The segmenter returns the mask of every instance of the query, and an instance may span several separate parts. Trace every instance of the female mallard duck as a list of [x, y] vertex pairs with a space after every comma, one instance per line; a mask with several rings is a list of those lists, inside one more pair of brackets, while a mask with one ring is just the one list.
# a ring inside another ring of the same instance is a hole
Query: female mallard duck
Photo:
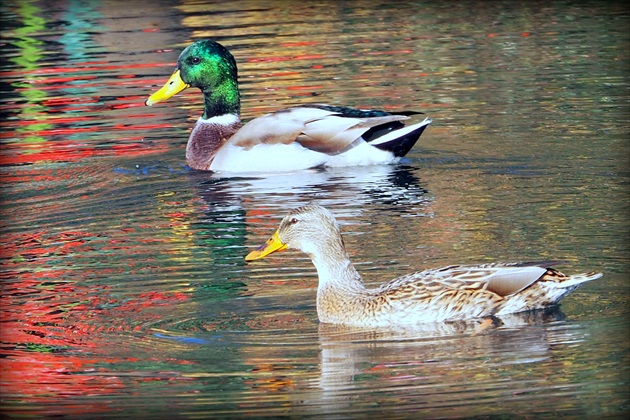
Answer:
[[321, 206], [309, 205], [294, 210], [282, 220], [279, 228], [265, 244], [245, 257], [247, 261], [259, 259], [288, 247], [297, 248], [310, 256], [318, 272], [317, 311], [320, 322], [349, 325], [376, 327], [446, 321], [504, 315], [541, 308], [555, 304], [584, 282], [599, 278], [603, 274], [594, 272], [567, 276], [545, 265], [496, 263], [476, 266], [452, 266], [413, 273], [395, 279], [374, 289], [367, 289], [348, 257], [336, 220], [331, 213]]
[[197, 122], [187, 143], [186, 154], [187, 163], [191, 168], [202, 170], [246, 172], [253, 171], [282, 171], [304, 169], [319, 166], [349, 166], [391, 163], [403, 156], [411, 149], [431, 120], [427, 118], [423, 121], [406, 127], [401, 121], [418, 112], [403, 112], [392, 114], [377, 110], [365, 110], [321, 104], [296, 106], [284, 109], [262, 116], [242, 125], [240, 119], [240, 97], [237, 78], [237, 67], [233, 55], [221, 44], [208, 40], [202, 40], [188, 46], [181, 54], [175, 71], [165, 85], [145, 102], [149, 106], [165, 100], [191, 86], [199, 88], [204, 96], [204, 112]]

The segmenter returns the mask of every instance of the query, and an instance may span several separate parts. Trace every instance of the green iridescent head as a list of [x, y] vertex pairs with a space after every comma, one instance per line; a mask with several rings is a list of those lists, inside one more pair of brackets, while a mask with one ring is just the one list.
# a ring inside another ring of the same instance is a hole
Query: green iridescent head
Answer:
[[194, 43], [183, 50], [178, 59], [178, 67], [180, 70], [182, 80], [188, 85], [199, 88], [203, 91], [210, 89], [214, 90], [217, 87], [225, 83], [237, 82], [237, 68], [235, 59], [229, 51], [220, 44], [209, 40], [202, 40]]
[[184, 49], [178, 59], [177, 68], [164, 87], [150, 97], [146, 102], [149, 106], [167, 99], [189, 87], [198, 87], [204, 95], [204, 118], [227, 114], [238, 114], [240, 110], [240, 95], [238, 87], [238, 76], [236, 62], [231, 53], [223, 46], [216, 42], [208, 40], [198, 41]]
[[238, 113], [240, 109], [240, 99], [238, 87], [238, 78], [236, 61], [233, 56], [225, 47], [218, 43], [210, 40], [201, 40], [187, 47], [180, 55], [178, 62], [182, 80], [187, 84], [201, 89], [205, 97], [205, 109], [204, 118], [227, 113]]

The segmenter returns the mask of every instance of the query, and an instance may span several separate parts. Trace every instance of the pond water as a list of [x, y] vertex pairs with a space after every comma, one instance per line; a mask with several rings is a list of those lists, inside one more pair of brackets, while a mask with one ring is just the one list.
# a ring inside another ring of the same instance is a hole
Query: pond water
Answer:
[[[626, 417], [629, 412], [629, 104], [629, 10], [620, 2], [555, 1], [429, 2], [127, 1], [84, 1], [48, 2], [17, 0], [0, 5], [2, 27], [0, 176], [2, 200], [1, 402], [7, 418], [139, 418], [290, 417], [359, 418], [378, 414], [393, 418]], [[246, 265], [243, 256], [266, 240], [289, 209], [310, 202], [322, 204], [338, 216], [351, 257], [369, 285], [423, 268], [497, 261], [560, 260], [562, 272], [603, 271], [605, 277], [580, 287], [555, 310], [523, 314], [483, 334], [474, 334], [464, 325], [409, 331], [351, 330], [318, 323], [315, 310], [316, 274], [308, 258], [292, 250]], [[193, 171], [185, 167], [184, 150], [190, 128], [201, 112], [201, 95], [192, 89], [158, 106], [144, 107], [144, 100], [168, 79], [181, 50], [193, 40], [212, 37], [229, 47], [238, 61], [245, 120], [287, 105], [311, 102], [425, 112], [434, 121], [408, 155], [396, 165], [236, 176]]]

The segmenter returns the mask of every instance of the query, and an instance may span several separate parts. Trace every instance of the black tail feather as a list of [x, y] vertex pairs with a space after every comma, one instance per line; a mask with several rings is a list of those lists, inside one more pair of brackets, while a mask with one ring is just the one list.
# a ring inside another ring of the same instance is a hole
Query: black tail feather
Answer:
[[393, 156], [400, 157], [405, 156], [411, 149], [415, 144], [425, 129], [429, 124], [419, 127], [419, 128], [385, 143], [375, 145], [373, 146], [381, 150], [389, 151], [395, 155]]

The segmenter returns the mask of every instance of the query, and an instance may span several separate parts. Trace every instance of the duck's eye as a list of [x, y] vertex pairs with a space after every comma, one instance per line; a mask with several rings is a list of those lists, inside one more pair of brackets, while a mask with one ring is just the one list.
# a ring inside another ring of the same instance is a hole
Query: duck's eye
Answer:
[[293, 218], [289, 220], [289, 224], [291, 225], [296, 224], [299, 220], [297, 218]]
[[191, 60], [192, 64], [199, 64], [201, 61], [201, 59], [202, 58], [194, 56], [196, 57], [192, 57]]

